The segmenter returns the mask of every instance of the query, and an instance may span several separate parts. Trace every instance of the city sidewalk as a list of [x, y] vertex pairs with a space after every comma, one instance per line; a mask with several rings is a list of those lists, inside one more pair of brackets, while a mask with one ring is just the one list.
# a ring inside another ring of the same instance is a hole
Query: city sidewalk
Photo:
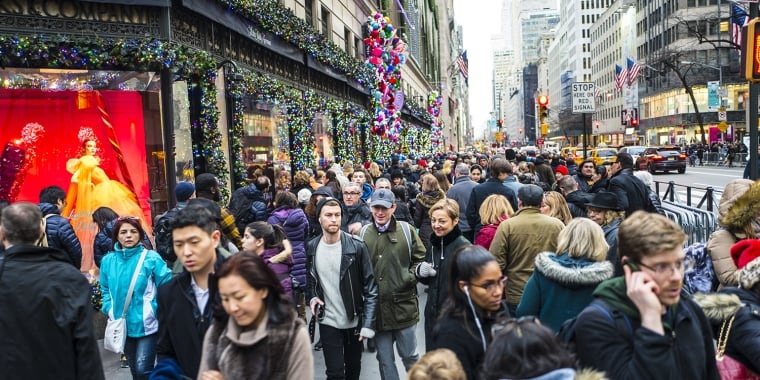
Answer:
[[[101, 358], [107, 380], [131, 380], [131, 375], [128, 368], [120, 368], [119, 355], [104, 350], [102, 340], [99, 343]], [[370, 353], [365, 351], [362, 356], [362, 365], [361, 380], [375, 380], [380, 378], [379, 368], [375, 353]], [[418, 285], [420, 312], [420, 321], [417, 326], [417, 332], [418, 350], [420, 357], [425, 354], [424, 345], [424, 318], [422, 317], [427, 295], [423, 285]], [[322, 351], [313, 351], [315, 368], [315, 380], [326, 380], [325, 371], [324, 359]], [[396, 352], [396, 363], [401, 379], [406, 378], [405, 370], [401, 361]]]

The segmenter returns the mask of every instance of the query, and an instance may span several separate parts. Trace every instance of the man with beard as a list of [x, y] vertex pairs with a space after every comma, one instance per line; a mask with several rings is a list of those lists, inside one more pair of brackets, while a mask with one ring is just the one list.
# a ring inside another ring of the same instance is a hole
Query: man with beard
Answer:
[[682, 248], [687, 236], [678, 225], [662, 215], [638, 211], [620, 223], [618, 235], [619, 252], [624, 266], [624, 275], [602, 282], [594, 292], [595, 299], [578, 317], [575, 323], [575, 335], [576, 351], [581, 367], [604, 371], [610, 379], [721, 379], [716, 366], [711, 327], [699, 306], [687, 296], [682, 296], [683, 273], [689, 269]]
[[362, 191], [359, 183], [350, 182], [343, 187], [343, 203], [346, 215], [342, 219], [342, 224], [341, 229], [351, 234], [357, 235], [362, 226], [372, 223], [372, 215], [368, 205], [361, 199]]
[[587, 159], [582, 162], [580, 167], [580, 171], [576, 173], [573, 177], [578, 184], [578, 190], [586, 193], [590, 193], [593, 182], [592, 178], [595, 173], [595, 165], [592, 159]]
[[341, 230], [341, 222], [343, 209], [337, 199], [328, 197], [318, 201], [316, 212], [322, 231], [321, 235], [309, 241], [306, 246], [308, 275], [306, 292], [312, 314], [319, 320], [319, 330], [324, 352], [327, 379], [338, 379], [359, 380], [361, 368], [362, 341], [374, 337], [375, 313], [378, 295], [378, 291], [368, 249], [363, 241]]

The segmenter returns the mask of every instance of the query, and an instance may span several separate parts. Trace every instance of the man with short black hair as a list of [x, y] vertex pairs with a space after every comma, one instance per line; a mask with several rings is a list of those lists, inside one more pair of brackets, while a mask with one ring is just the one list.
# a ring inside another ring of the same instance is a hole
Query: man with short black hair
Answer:
[[538, 185], [529, 184], [522, 186], [518, 192], [519, 209], [514, 215], [500, 224], [493, 239], [489, 250], [494, 256], [502, 269], [503, 273], [509, 278], [506, 288], [506, 298], [510, 313], [514, 313], [520, 301], [525, 286], [534, 269], [535, 258], [541, 252], [556, 252], [557, 238], [564, 225], [559, 219], [544, 215], [540, 211], [543, 201], [544, 192]]
[[[323, 346], [327, 379], [339, 379], [358, 380], [361, 372], [362, 340], [374, 338], [375, 315], [378, 295], [377, 286], [367, 246], [361, 239], [341, 230], [341, 223], [343, 208], [336, 198], [324, 198], [317, 203], [316, 212], [322, 231], [321, 235], [306, 243], [308, 276], [306, 292], [312, 314], [320, 319], [320, 335]], [[318, 313], [318, 306], [322, 311]]]
[[91, 288], [86, 279], [61, 250], [49, 247], [37, 247], [36, 243], [43, 233], [41, 226], [42, 216], [39, 208], [32, 203], [18, 202], [3, 209], [0, 221], [0, 240], [6, 249], [0, 256], [0, 350], [0, 365], [3, 379], [17, 380], [76, 379], [105, 379], [97, 340], [93, 326], [93, 306], [90, 300]]
[[580, 164], [580, 169], [573, 177], [578, 184], [578, 189], [586, 193], [590, 193], [593, 182], [592, 178], [596, 171], [596, 165], [592, 159], [586, 159]]
[[202, 346], [205, 333], [210, 325], [214, 308], [219, 305], [219, 301], [212, 292], [210, 286], [210, 279], [228, 254], [220, 248], [221, 234], [216, 218], [211, 211], [198, 204], [192, 204], [179, 210], [174, 218], [171, 230], [174, 253], [184, 269], [180, 275], [158, 288], [157, 313], [159, 329], [156, 350], [158, 361], [155, 371], [171, 365], [178, 366], [187, 377], [196, 378], [201, 358]]
[[[211, 200], [218, 203], [221, 199], [218, 181], [216, 177], [210, 173], [204, 173], [197, 176], [195, 185], [197, 197]], [[236, 225], [235, 217], [227, 209], [222, 207], [221, 210], [221, 219], [220, 224], [222, 233], [239, 249], [242, 249], [242, 241], [241, 234]]]
[[653, 207], [650, 202], [646, 185], [639, 179], [633, 175], [633, 160], [631, 154], [622, 152], [617, 154], [617, 160], [610, 165], [610, 178], [607, 190], [616, 194], [618, 198], [619, 209], [624, 210], [626, 216], [632, 215], [637, 210], [651, 211]]
[[499, 194], [505, 196], [515, 210], [518, 206], [518, 202], [515, 192], [503, 185], [503, 181], [507, 178], [507, 168], [510, 164], [505, 158], [496, 158], [491, 163], [490, 171], [491, 175], [485, 182], [474, 187], [466, 208], [466, 214], [469, 225], [473, 228], [473, 236], [476, 236], [482, 227], [479, 211], [484, 200], [489, 196], [493, 194]]
[[579, 190], [578, 184], [573, 176], [564, 176], [557, 182], [558, 186], [558, 189], [564, 196], [571, 214], [572, 218], [581, 217], [586, 217], [586, 204], [592, 199], [593, 195]]
[[47, 239], [47, 246], [59, 249], [65, 252], [70, 259], [72, 264], [78, 269], [81, 269], [82, 251], [80, 241], [68, 219], [60, 215], [60, 213], [66, 205], [66, 194], [64, 190], [58, 186], [49, 186], [40, 190], [39, 197], [39, 207], [42, 213], [45, 224], [45, 231]]
[[639, 211], [625, 219], [620, 225], [618, 233], [619, 252], [624, 265], [624, 275], [603, 282], [595, 289], [592, 304], [579, 314], [575, 323], [575, 337], [576, 351], [581, 367], [604, 371], [611, 379], [702, 379], [717, 380], [721, 378], [716, 366], [711, 326], [699, 306], [682, 292], [683, 278], [688, 266], [682, 249], [687, 237], [679, 225], [661, 215]]

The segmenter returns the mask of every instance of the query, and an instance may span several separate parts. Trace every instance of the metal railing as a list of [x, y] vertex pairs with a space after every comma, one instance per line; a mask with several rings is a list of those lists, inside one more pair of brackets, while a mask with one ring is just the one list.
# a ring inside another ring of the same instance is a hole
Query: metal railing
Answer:
[[[657, 194], [662, 194], [660, 199], [666, 200], [672, 203], [679, 203], [691, 207], [694, 205], [693, 198], [694, 190], [698, 190], [700, 192], [705, 191], [697, 203], [696, 208], [700, 209], [704, 207], [707, 211], [716, 212], [715, 207], [718, 203], [717, 192], [714, 188], [709, 186], [704, 188], [677, 184], [673, 181], [666, 182], [654, 181]], [[676, 189], [685, 188], [685, 202], [681, 200], [681, 198]], [[661, 191], [661, 186], [665, 189], [663, 194]]]

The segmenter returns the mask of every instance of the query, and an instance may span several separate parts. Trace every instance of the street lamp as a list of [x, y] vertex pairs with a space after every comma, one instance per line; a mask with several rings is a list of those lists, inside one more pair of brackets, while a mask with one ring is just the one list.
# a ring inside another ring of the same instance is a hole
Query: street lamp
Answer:
[[720, 105], [722, 108], [723, 104], [723, 97], [720, 93], [722, 90], [722, 67], [712, 65], [698, 62], [690, 61], [682, 61], [679, 63], [686, 65], [694, 65], [701, 66], [713, 69], [718, 71], [719, 73], [719, 89]]

